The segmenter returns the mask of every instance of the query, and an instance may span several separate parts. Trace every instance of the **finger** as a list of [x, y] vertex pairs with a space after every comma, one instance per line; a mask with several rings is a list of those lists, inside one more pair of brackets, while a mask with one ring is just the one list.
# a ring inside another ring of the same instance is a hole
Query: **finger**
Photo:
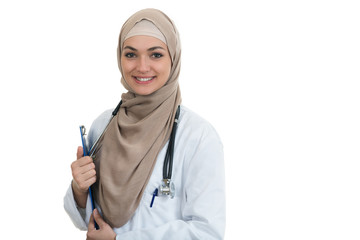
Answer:
[[81, 159], [79, 158], [83, 157], [83, 148], [80, 146], [78, 146], [77, 151], [77, 159]]
[[103, 220], [97, 209], [94, 209], [93, 213], [94, 217], [95, 220], [99, 227], [99, 228], [103, 228], [107, 223]]
[[82, 192], [86, 192], [90, 186], [96, 182], [96, 175], [93, 175], [93, 176], [86, 179], [84, 179], [83, 175], [79, 176], [74, 176], [73, 178], [77, 185], [78, 189], [82, 191]]
[[93, 212], [90, 217], [89, 223], [88, 226], [88, 231], [95, 230], [97, 230], [95, 228], [94, 219], [93, 214], [94, 216]]
[[81, 175], [87, 172], [95, 169], [95, 165], [89, 157], [84, 157], [86, 158], [82, 158], [73, 162], [72, 161], [71, 167], [73, 176]]
[[92, 185], [96, 182], [96, 176], [93, 177], [88, 179], [84, 181], [81, 187], [85, 190], [86, 188], [86, 190]]
[[[85, 160], [84, 159], [84, 163], [82, 161], [80, 164], [83, 164], [85, 164], [80, 167], [82, 173], [86, 173], [90, 171], [91, 173], [91, 171], [95, 172], [95, 165], [92, 161], [90, 157], [90, 159], [90, 162], [87, 161], [89, 161], [89, 160]], [[85, 163], [86, 162], [88, 162], [89, 163]]]
[[75, 161], [74, 162], [75, 165], [79, 167], [81, 167], [88, 164], [93, 163], [92, 157], [91, 159], [89, 156], [84, 156], [86, 157], [82, 157], [78, 159]]
[[[90, 165], [87, 165], [82, 167], [76, 168], [74, 168], [72, 172], [73, 172], [73, 177], [79, 181], [85, 181], [95, 176], [96, 176], [96, 172], [95, 167]], [[92, 162], [91, 164], [93, 165]]]
[[96, 179], [96, 171], [93, 169], [90, 170], [82, 174], [79, 178], [80, 180], [87, 181], [90, 179], [94, 178], [95, 177]]

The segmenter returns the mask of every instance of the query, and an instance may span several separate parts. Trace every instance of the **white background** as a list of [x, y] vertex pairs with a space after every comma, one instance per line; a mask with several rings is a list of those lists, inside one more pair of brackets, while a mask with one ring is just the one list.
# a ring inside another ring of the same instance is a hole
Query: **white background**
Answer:
[[13, 1], [0, 2], [0, 96], [1, 112], [0, 137], [1, 141], [0, 206], [1, 233], [12, 239], [85, 239], [85, 234], [74, 227], [63, 209], [63, 197], [71, 179], [70, 163], [75, 159], [76, 148], [80, 143], [78, 125], [83, 124], [89, 127], [93, 119], [103, 111], [116, 106], [123, 91], [117, 66], [116, 51], [118, 36], [122, 24], [133, 12], [150, 6], [162, 10], [174, 20], [181, 34], [183, 54], [180, 81], [184, 104], [212, 122], [224, 142], [227, 186], [227, 220], [226, 239], [360, 239], [360, 233], [360, 157], [360, 86], [360, 9], [356, 1], [307, 1], [267, 1], [263, 0], [243, 1], [118, 1], [66, 0], [58, 1]]

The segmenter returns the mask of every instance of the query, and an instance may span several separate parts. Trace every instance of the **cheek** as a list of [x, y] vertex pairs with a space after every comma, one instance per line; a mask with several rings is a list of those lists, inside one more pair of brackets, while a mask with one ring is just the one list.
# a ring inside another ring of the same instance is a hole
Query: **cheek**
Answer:
[[163, 75], [166, 79], [169, 77], [171, 70], [171, 64], [163, 64], [161, 67], [161, 71]]
[[129, 73], [132, 69], [132, 64], [125, 60], [124, 59], [121, 63], [121, 66], [123, 74], [125, 75], [129, 74]]

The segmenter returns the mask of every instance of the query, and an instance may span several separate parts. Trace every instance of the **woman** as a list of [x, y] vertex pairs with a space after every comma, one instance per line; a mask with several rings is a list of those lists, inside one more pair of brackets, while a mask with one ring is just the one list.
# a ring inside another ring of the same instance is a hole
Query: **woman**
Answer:
[[[134, 14], [124, 24], [120, 33], [118, 49], [118, 62], [122, 77], [121, 82], [128, 91], [121, 96], [122, 101], [118, 112], [108, 125], [112, 110], [106, 111], [93, 122], [88, 138], [90, 147], [100, 137], [93, 158], [83, 156], [81, 146], [77, 152], [77, 160], [72, 163], [73, 181], [64, 198], [64, 207], [77, 228], [88, 231], [87, 235], [88, 239], [223, 239], [225, 224], [225, 201], [223, 156], [222, 145], [216, 132], [210, 124], [181, 104], [181, 95], [178, 82], [181, 52], [179, 35], [172, 21], [161, 11], [153, 9], [145, 9]], [[93, 184], [92, 188], [97, 210], [92, 211], [88, 188]], [[94, 220], [100, 226], [98, 231], [95, 227]], [[172, 155], [173, 165], [169, 164]], [[106, 127], [105, 134], [100, 135]]]

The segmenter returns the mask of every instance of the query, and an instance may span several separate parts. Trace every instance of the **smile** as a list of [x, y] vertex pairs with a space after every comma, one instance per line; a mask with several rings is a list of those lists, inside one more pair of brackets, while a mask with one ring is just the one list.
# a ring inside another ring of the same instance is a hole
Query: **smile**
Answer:
[[146, 82], [151, 80], [155, 77], [135, 77], [136, 79], [137, 80], [141, 82]]

